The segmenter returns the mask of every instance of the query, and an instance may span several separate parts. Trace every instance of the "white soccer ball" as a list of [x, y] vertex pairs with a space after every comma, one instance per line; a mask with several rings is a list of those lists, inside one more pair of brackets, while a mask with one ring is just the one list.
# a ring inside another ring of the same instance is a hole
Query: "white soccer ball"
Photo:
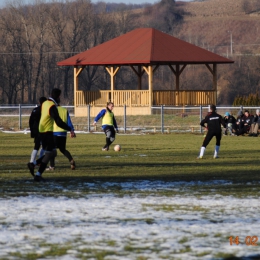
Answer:
[[114, 147], [114, 151], [119, 152], [121, 150], [121, 146], [119, 145], [115, 145]]

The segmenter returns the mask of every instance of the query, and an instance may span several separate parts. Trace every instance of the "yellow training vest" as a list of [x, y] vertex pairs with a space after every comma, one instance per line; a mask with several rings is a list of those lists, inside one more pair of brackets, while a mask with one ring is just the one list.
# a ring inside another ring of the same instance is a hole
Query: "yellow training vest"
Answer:
[[52, 106], [55, 106], [55, 103], [53, 101], [49, 100], [48, 100], [44, 102], [43, 102], [41, 110], [41, 116], [39, 126], [39, 132], [42, 133], [53, 131], [53, 126], [54, 120], [50, 115], [49, 111]]
[[[59, 115], [63, 122], [67, 123], [67, 109], [63, 107], [59, 106], [57, 107]], [[54, 128], [53, 132], [67, 132], [67, 130], [61, 128], [57, 126], [57, 125], [54, 121]]]
[[102, 119], [102, 125], [112, 125], [113, 127], [113, 119], [114, 115], [113, 112], [109, 112], [107, 109], [106, 112]]

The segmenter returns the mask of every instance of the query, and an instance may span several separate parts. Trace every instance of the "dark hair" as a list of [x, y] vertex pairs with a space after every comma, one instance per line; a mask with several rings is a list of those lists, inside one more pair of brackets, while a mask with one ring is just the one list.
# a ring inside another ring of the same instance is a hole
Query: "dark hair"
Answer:
[[59, 98], [61, 94], [61, 90], [57, 88], [54, 88], [51, 93], [51, 97], [55, 100], [59, 100], [57, 99]]
[[212, 111], [216, 111], [216, 107], [213, 103], [212, 105], [211, 103], [210, 108]]
[[247, 113], [245, 112], [249, 113], [249, 110], [245, 110], [244, 112]]
[[40, 105], [41, 104], [48, 99], [45, 97], [40, 97], [39, 100]]
[[107, 102], [107, 106], [111, 105], [110, 104], [114, 105], [114, 103], [110, 101], [111, 102]]

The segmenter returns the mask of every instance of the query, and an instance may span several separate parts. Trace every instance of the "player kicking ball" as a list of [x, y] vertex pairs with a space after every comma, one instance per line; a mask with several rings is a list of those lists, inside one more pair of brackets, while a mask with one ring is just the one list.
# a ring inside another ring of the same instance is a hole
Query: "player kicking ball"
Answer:
[[114, 106], [113, 102], [108, 102], [106, 108], [101, 110], [94, 120], [94, 121], [93, 125], [95, 126], [99, 119], [102, 118], [102, 128], [106, 136], [106, 143], [104, 147], [103, 146], [102, 151], [107, 151], [109, 150], [109, 146], [114, 142], [116, 131], [118, 134], [118, 129], [117, 124], [115, 119], [114, 114], [112, 111], [114, 107]]

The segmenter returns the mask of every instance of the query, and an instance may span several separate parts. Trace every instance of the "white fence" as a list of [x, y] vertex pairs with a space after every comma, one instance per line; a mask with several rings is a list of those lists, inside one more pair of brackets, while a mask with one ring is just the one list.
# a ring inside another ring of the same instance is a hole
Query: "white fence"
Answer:
[[[158, 106], [153, 106], [151, 109], [151, 115], [147, 116], [143, 115], [137, 116], [133, 116], [127, 115], [127, 106], [125, 106], [125, 112], [123, 116], [116, 116], [120, 130], [124, 132], [130, 131], [131, 132], [135, 131], [148, 132], [159, 132], [163, 133], [168, 132], [202, 132], [202, 128], [200, 127], [199, 123], [206, 115], [209, 110], [209, 106], [186, 106], [182, 107]], [[0, 108], [0, 129], [6, 129], [6, 119], [4, 123], [3, 118], [9, 118], [13, 120], [12, 127], [8, 124], [9, 129], [23, 129], [28, 128], [28, 120], [32, 110], [37, 105], [2, 105]], [[88, 118], [88, 116], [81, 118], [74, 118], [74, 106], [63, 106], [67, 108], [72, 118], [72, 120], [76, 130], [82, 130], [87, 132], [94, 131], [98, 130], [91, 125], [95, 118]], [[217, 106], [217, 112], [223, 116], [226, 111], [237, 117], [238, 111], [248, 109], [251, 114], [255, 114], [255, 110], [260, 108], [258, 107], [247, 107], [239, 106], [235, 107], [227, 106]], [[90, 110], [92, 106], [88, 106], [88, 110]]]

